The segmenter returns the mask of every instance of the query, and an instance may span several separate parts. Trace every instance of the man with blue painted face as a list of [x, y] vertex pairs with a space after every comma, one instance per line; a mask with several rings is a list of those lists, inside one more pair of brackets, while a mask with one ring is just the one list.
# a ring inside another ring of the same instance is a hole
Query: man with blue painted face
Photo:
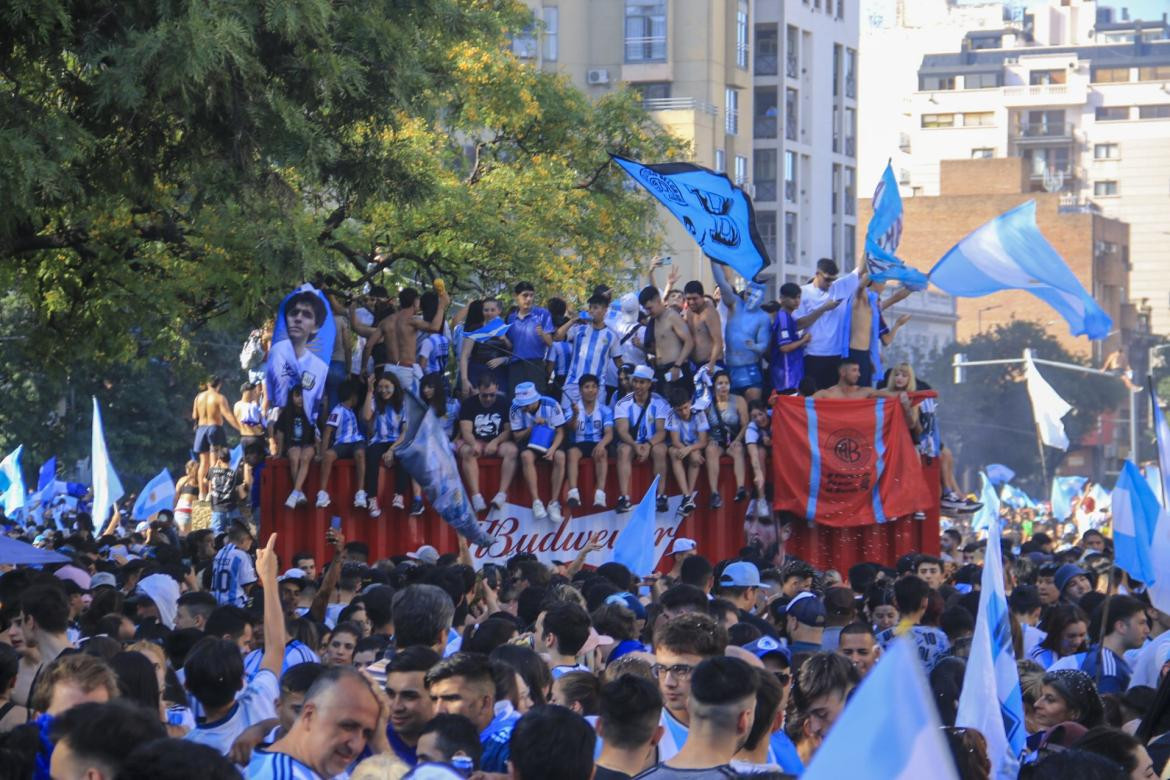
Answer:
[[737, 294], [727, 280], [722, 265], [712, 262], [713, 275], [729, 313], [726, 325], [725, 359], [730, 376], [732, 392], [743, 396], [749, 401], [761, 398], [763, 394], [764, 378], [761, 368], [761, 359], [769, 344], [771, 319], [768, 314], [760, 308], [764, 297], [764, 286], [749, 280], [742, 295]]

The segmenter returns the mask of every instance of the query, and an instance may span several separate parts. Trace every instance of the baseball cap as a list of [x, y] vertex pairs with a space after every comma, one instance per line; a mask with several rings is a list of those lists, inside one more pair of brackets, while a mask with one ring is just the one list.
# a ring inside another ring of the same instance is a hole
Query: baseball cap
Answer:
[[667, 555], [674, 555], [682, 553], [695, 551], [697, 548], [697, 543], [692, 539], [679, 537], [675, 539], [671, 548]]
[[785, 658], [786, 662], [791, 666], [791, 652], [788, 646], [783, 641], [767, 635], [765, 635], [743, 646], [744, 649], [754, 654], [762, 660], [766, 656], [775, 654], [780, 655]]
[[719, 580], [719, 587], [759, 587], [761, 583], [759, 575], [759, 571], [755, 565], [746, 561], [736, 561], [729, 564], [724, 568]]
[[825, 624], [826, 612], [823, 604], [812, 592], [804, 591], [793, 598], [787, 605], [785, 614], [794, 617], [802, 624], [819, 628]]
[[54, 576], [62, 581], [74, 583], [82, 593], [91, 589], [91, 576], [85, 571], [73, 565], [66, 565], [61, 567], [54, 572]]
[[648, 365], [637, 365], [633, 372], [633, 378], [651, 381], [654, 381], [654, 372]]
[[407, 557], [413, 560], [432, 565], [437, 563], [440, 556], [436, 548], [430, 545], [424, 545], [413, 552], [407, 553]]
[[115, 576], [109, 572], [99, 572], [91, 577], [90, 589], [95, 590], [100, 587], [112, 587], [116, 588], [117, 584]]
[[607, 604], [620, 604], [629, 608], [634, 614], [637, 619], [645, 619], [646, 615], [645, 608], [640, 601], [633, 593], [626, 592], [609, 595], [604, 602]]
[[307, 577], [306, 573], [300, 568], [295, 567], [287, 570], [278, 578], [278, 582], [295, 581], [299, 582], [303, 584]]

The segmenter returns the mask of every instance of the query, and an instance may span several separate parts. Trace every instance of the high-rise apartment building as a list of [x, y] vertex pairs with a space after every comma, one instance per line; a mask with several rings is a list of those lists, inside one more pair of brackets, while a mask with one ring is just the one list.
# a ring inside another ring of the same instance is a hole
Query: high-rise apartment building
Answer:
[[[640, 91], [645, 106], [659, 123], [690, 144], [694, 163], [727, 173], [734, 181], [751, 186], [753, 97], [751, 79], [753, 0], [525, 0], [540, 22], [529, 33], [513, 39], [515, 54], [541, 67], [563, 73], [588, 94], [595, 97], [626, 83]], [[664, 209], [661, 220], [666, 230], [662, 254], [671, 255], [683, 278], [710, 281], [709, 265], [689, 235]]]

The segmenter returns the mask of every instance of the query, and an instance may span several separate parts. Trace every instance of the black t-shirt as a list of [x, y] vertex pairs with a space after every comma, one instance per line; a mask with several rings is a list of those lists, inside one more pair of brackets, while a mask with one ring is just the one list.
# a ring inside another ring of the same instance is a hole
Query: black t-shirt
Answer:
[[632, 776], [626, 773], [596, 765], [595, 768], [594, 780], [629, 780]]
[[475, 439], [486, 442], [499, 436], [503, 427], [509, 420], [509, 405], [502, 395], [497, 394], [495, 401], [492, 405], [484, 407], [477, 393], [462, 403], [459, 417], [459, 421], [468, 420], [472, 423]]

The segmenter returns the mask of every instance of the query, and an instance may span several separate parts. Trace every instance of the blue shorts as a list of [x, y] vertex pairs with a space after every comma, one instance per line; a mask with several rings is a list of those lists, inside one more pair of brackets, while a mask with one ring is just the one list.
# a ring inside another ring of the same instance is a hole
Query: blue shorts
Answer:
[[229, 510], [213, 510], [211, 513], [211, 525], [215, 532], [219, 533], [227, 531], [232, 523], [241, 520], [241, 514], [239, 508], [233, 508]]
[[764, 380], [758, 363], [738, 366], [730, 366], [728, 370], [731, 383], [731, 391], [738, 393], [747, 389], [754, 388], [763, 389]]
[[213, 446], [226, 446], [227, 442], [222, 425], [205, 425], [196, 427], [194, 438], [193, 451], [197, 453], [205, 453], [210, 452]]

